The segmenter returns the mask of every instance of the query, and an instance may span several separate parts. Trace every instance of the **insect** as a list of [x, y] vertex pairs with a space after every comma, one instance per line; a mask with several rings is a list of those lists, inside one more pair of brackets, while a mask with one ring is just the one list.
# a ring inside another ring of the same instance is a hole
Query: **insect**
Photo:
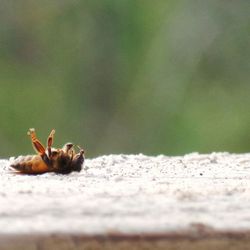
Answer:
[[84, 160], [84, 150], [78, 146], [79, 150], [80, 149], [79, 153], [75, 153], [74, 146], [72, 143], [67, 143], [60, 149], [52, 148], [53, 141], [55, 130], [53, 129], [50, 133], [47, 140], [47, 147], [45, 148], [42, 144], [37, 138], [35, 131], [32, 127], [28, 132], [29, 137], [30, 136], [32, 144], [34, 148], [38, 155], [33, 155], [21, 156], [17, 157], [9, 166], [21, 173], [28, 174], [40, 174], [48, 172], [54, 172], [58, 173], [67, 174], [73, 171], [81, 171]]

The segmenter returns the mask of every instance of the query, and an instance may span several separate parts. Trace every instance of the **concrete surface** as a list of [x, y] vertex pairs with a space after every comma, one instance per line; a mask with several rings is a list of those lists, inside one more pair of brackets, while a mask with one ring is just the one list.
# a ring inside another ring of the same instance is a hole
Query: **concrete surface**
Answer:
[[207, 239], [212, 235], [221, 235], [220, 239], [237, 239], [242, 243], [242, 237], [249, 240], [250, 222], [250, 154], [215, 153], [204, 155], [195, 153], [178, 157], [170, 157], [162, 155], [153, 157], [142, 155], [110, 155], [86, 160], [85, 166], [82, 172], [68, 175], [61, 175], [50, 173], [34, 176], [21, 175], [9, 170], [9, 160], [0, 160], [0, 237], [0, 243], [15, 237], [33, 235], [35, 240], [38, 235], [81, 235], [89, 239], [96, 235], [102, 236], [113, 235], [111, 239], [118, 238], [122, 235], [127, 237], [140, 236], [156, 237], [161, 236], [161, 240], [176, 238], [176, 235], [183, 235], [185, 240], [198, 236]]

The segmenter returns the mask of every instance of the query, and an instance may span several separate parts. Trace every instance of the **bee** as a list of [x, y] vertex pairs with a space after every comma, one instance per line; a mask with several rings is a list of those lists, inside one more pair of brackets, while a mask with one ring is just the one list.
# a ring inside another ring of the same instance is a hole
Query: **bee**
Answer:
[[11, 168], [16, 170], [20, 173], [27, 174], [42, 174], [48, 172], [54, 172], [63, 174], [67, 174], [73, 171], [81, 171], [84, 160], [84, 150], [78, 146], [80, 152], [76, 153], [74, 149], [74, 145], [71, 143], [66, 143], [62, 148], [56, 149], [52, 147], [55, 132], [54, 128], [49, 135], [47, 141], [47, 147], [45, 148], [42, 144], [37, 138], [35, 131], [32, 127], [28, 132], [29, 137], [30, 136], [32, 144], [34, 148], [38, 155], [33, 155], [21, 156], [17, 157], [10, 165]]

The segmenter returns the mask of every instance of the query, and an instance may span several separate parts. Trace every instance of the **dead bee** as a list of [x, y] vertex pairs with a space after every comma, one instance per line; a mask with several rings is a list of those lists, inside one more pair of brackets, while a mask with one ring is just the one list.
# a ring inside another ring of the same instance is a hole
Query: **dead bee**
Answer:
[[45, 148], [40, 141], [36, 137], [35, 129], [29, 129], [28, 134], [31, 138], [32, 144], [35, 150], [39, 154], [35, 155], [19, 156], [11, 163], [10, 167], [16, 170], [21, 173], [28, 174], [40, 174], [48, 172], [53, 172], [65, 174], [69, 173], [73, 171], [81, 171], [84, 160], [84, 150], [80, 148], [80, 152], [75, 154], [74, 147], [73, 143], [66, 143], [62, 149], [56, 149], [51, 147], [53, 143], [53, 138], [56, 130], [52, 130], [48, 137], [47, 142], [47, 148]]

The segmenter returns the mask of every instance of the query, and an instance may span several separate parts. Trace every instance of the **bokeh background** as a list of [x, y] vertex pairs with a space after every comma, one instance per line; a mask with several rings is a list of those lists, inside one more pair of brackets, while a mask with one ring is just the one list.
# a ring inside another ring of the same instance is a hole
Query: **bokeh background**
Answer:
[[246, 152], [250, 151], [250, 17], [250, 2], [245, 0], [231, 1], [223, 1], [133, 0], [83, 0], [25, 1], [0, 0], [0, 156], [4, 157], [33, 152], [26, 133], [29, 127], [35, 127], [40, 138], [44, 143], [52, 127], [57, 129], [55, 145], [59, 147], [65, 142], [72, 141], [86, 148], [88, 157], [114, 153], [134, 153], [178, 155], [196, 151], [203, 153], [215, 151]]

